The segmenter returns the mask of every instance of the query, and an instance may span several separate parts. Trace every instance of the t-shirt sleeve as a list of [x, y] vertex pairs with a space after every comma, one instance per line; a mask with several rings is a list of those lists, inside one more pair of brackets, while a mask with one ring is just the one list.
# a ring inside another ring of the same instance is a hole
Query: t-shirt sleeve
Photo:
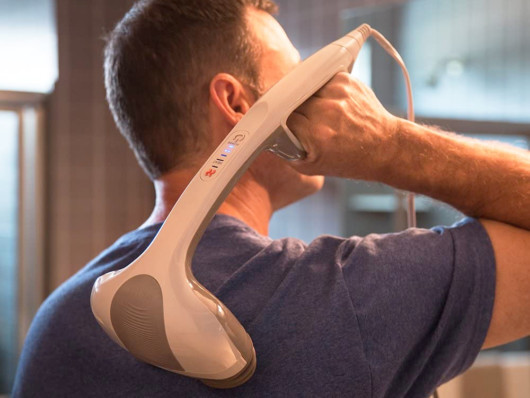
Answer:
[[472, 364], [483, 344], [491, 318], [495, 289], [495, 264], [493, 250], [487, 233], [477, 220], [468, 219], [450, 228], [435, 228], [431, 230], [411, 229], [400, 233], [385, 235], [369, 235], [364, 238], [352, 238], [342, 243], [340, 253], [343, 273], [353, 306], [356, 312], [365, 352], [371, 371], [373, 396], [426, 396], [438, 385], [460, 374]]

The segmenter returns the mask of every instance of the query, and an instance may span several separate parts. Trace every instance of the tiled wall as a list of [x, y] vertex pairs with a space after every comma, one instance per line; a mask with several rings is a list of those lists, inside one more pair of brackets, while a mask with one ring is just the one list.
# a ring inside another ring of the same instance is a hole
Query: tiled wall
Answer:
[[293, 43], [299, 50], [303, 56], [309, 55], [324, 45], [338, 38], [343, 32], [342, 13], [348, 10], [365, 7], [380, 6], [387, 4], [394, 4], [403, 3], [405, 0], [329, 0], [325, 1], [319, 0], [275, 0], [279, 7], [278, 20], [285, 30]]
[[49, 105], [49, 122], [47, 148], [48, 166], [47, 237], [48, 289], [54, 288], [122, 234], [134, 228], [147, 218], [152, 205], [153, 195], [151, 184], [140, 169], [125, 141], [116, 130], [105, 99], [102, 72], [102, 54], [104, 33], [112, 28], [132, 4], [132, 0], [100, 0], [82, 1], [58, 0], [56, 4], [59, 45], [59, 64], [60, 76]]

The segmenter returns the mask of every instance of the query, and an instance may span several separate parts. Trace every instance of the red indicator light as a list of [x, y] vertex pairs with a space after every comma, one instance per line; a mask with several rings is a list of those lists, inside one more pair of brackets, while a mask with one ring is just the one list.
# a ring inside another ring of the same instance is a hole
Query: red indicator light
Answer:
[[205, 175], [208, 177], [212, 177], [216, 172], [216, 170], [210, 169], [204, 173], [206, 174]]

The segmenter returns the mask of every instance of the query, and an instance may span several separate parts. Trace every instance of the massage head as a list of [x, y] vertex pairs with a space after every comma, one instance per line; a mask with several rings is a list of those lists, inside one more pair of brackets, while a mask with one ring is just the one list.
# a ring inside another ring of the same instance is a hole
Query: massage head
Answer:
[[262, 150], [270, 150], [287, 159], [301, 159], [305, 153], [300, 143], [287, 127], [286, 122], [291, 113], [318, 90], [338, 72], [351, 70], [360, 48], [371, 33], [370, 26], [364, 25], [325, 47], [300, 64], [263, 95], [249, 110], [200, 169], [181, 196], [150, 245], [140, 256], [124, 269], [108, 273], [96, 279], [91, 296], [92, 310], [98, 322], [109, 336], [138, 359], [173, 372], [200, 379], [209, 386], [220, 388], [236, 387], [248, 380], [256, 369], [256, 356], [251, 339], [234, 315], [214, 296], [196, 281], [191, 271], [191, 260], [197, 244], [211, 218], [238, 179]]
[[[167, 266], [185, 268], [179, 264], [173, 264], [165, 258], [157, 258], [158, 251], [152, 247], [153, 252], [143, 255], [120, 274], [107, 274], [97, 280], [91, 296], [91, 305], [97, 320], [111, 338], [134, 355], [138, 359], [167, 370], [200, 379], [208, 385], [218, 388], [228, 388], [242, 384], [253, 375], [256, 365], [256, 359], [251, 339], [234, 316], [223, 304], [197, 283], [193, 277], [178, 276], [169, 271]], [[152, 263], [156, 265], [157, 270], [164, 269], [163, 271], [148, 273]]]

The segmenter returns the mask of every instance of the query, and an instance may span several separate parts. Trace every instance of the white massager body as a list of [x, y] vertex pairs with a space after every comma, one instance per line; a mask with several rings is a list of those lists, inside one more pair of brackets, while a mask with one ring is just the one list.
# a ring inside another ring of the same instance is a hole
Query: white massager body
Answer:
[[196, 174], [175, 205], [149, 247], [126, 268], [105, 274], [96, 280], [91, 297], [92, 310], [98, 322], [112, 339], [139, 359], [170, 371], [199, 379], [212, 387], [225, 388], [240, 385], [251, 377], [256, 367], [256, 360], [252, 341], [240, 323], [224, 305], [194, 279], [191, 269], [191, 261], [197, 244], [209, 222], [238, 179], [262, 150], [270, 150], [287, 159], [300, 159], [305, 155], [302, 146], [286, 126], [287, 119], [294, 110], [339, 72], [350, 70], [363, 43], [370, 34], [370, 28], [364, 25], [342, 38], [326, 46], [299, 65], [262, 96], [249, 110]]

